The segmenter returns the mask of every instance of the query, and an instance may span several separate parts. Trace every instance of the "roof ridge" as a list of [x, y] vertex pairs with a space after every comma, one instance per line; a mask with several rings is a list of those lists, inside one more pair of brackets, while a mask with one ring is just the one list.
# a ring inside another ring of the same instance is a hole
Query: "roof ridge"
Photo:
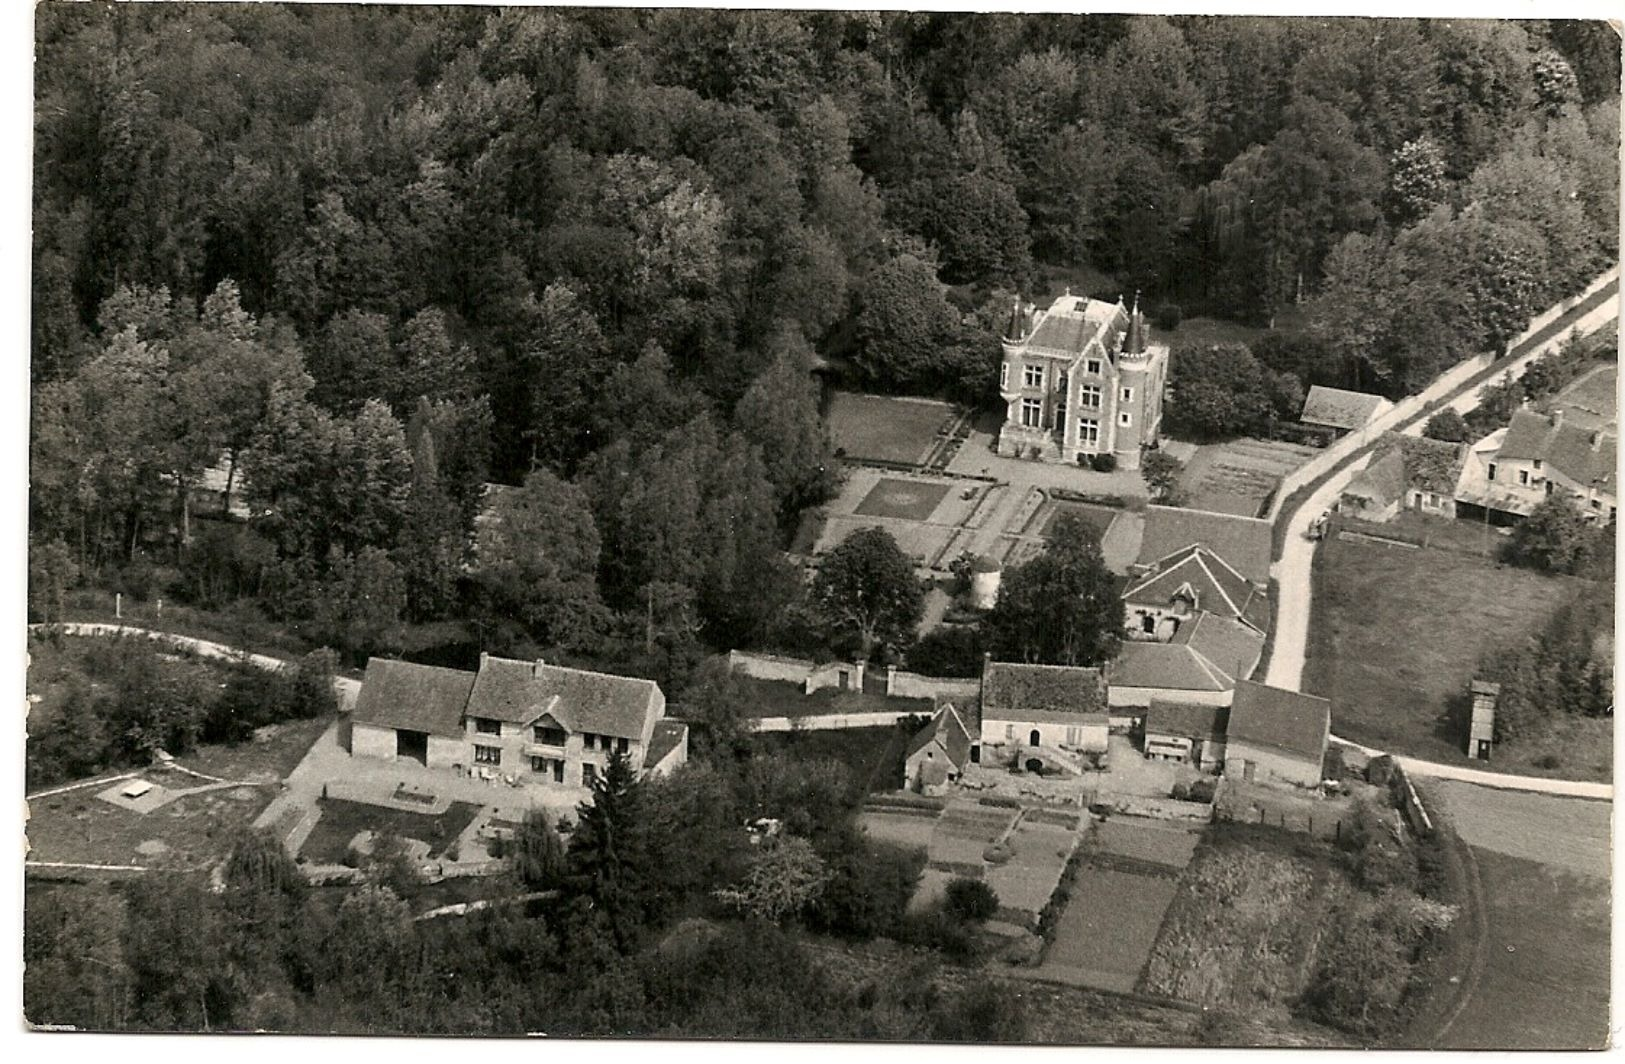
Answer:
[[990, 666], [998, 665], [1037, 669], [1062, 669], [1082, 671], [1100, 671], [1101, 666], [1084, 666], [1043, 663], [1010, 662], [1004, 661], [989, 661]]
[[1197, 563], [1202, 568], [1221, 596], [1235, 614], [1239, 616], [1242, 610], [1228, 593], [1223, 584], [1207, 565], [1204, 559], [1198, 556]]

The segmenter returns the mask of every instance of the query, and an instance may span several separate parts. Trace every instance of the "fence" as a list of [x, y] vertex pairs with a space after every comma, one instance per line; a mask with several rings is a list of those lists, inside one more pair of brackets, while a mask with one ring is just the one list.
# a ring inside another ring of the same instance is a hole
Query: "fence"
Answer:
[[[1443, 373], [1421, 392], [1400, 401], [1359, 430], [1343, 437], [1299, 468], [1284, 475], [1275, 490], [1265, 517], [1273, 522], [1288, 497], [1332, 471], [1335, 467], [1387, 431], [1398, 427], [1427, 409], [1428, 405], [1457, 390], [1579, 305], [1619, 278], [1619, 268], [1618, 264], [1595, 280], [1581, 293], [1555, 305], [1534, 319], [1526, 330], [1511, 341], [1504, 353], [1484, 353], [1464, 360]], [[1529, 359], [1537, 353], [1538, 348], [1521, 356]]]
[[[856, 691], [864, 690], [868, 665], [864, 661], [819, 663], [791, 657], [734, 650], [729, 652], [730, 669], [752, 678], [793, 683], [801, 686], [805, 695], [830, 687], [843, 687]], [[885, 666], [883, 694], [887, 697], [962, 701], [978, 697], [980, 690], [980, 679], [931, 677]]]
[[810, 715], [793, 717], [784, 716], [755, 718], [755, 730], [759, 732], [777, 732], [854, 729], [861, 728], [888, 727], [907, 719], [912, 714], [895, 712], [873, 712], [865, 713]]
[[887, 666], [885, 674], [885, 692], [888, 697], [911, 698], [928, 698], [936, 700], [962, 701], [977, 698], [980, 693], [980, 678], [950, 678], [930, 677], [898, 670], [893, 666]]

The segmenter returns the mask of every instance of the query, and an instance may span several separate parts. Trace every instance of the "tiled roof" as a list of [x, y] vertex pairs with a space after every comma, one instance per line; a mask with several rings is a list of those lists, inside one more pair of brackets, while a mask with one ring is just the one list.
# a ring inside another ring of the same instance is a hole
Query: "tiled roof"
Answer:
[[1096, 333], [1099, 325], [1080, 317], [1051, 313], [1046, 315], [1028, 341], [1028, 346], [1063, 351], [1076, 354], [1082, 352]]
[[1303, 423], [1345, 429], [1355, 429], [1364, 425], [1391, 404], [1381, 396], [1315, 385], [1309, 388], [1300, 418]]
[[1573, 381], [1546, 404], [1550, 410], [1561, 410], [1566, 421], [1588, 430], [1597, 429], [1612, 430], [1617, 422], [1617, 367], [1612, 364], [1604, 364]]
[[664, 717], [655, 723], [646, 755], [643, 762], [645, 766], [655, 766], [681, 744], [688, 730], [688, 725], [681, 721]]
[[1397, 448], [1388, 451], [1370, 463], [1356, 474], [1343, 489], [1343, 495], [1371, 501], [1382, 507], [1400, 501], [1404, 494], [1406, 482], [1404, 456]]
[[1165, 735], [1195, 739], [1208, 739], [1220, 741], [1225, 740], [1229, 711], [1228, 707], [1184, 703], [1153, 699], [1148, 707], [1144, 727], [1146, 735]]
[[1330, 704], [1326, 699], [1245, 681], [1237, 685], [1227, 731], [1228, 742], [1244, 742], [1274, 748], [1302, 758], [1318, 761], [1323, 757], [1329, 732]]
[[368, 662], [361, 689], [351, 716], [352, 722], [421, 732], [446, 737], [457, 737], [463, 734], [462, 717], [475, 677], [470, 672], [374, 657]]
[[1270, 613], [1266, 589], [1249, 582], [1220, 557], [1202, 545], [1193, 545], [1159, 562], [1153, 569], [1131, 583], [1122, 597], [1128, 602], [1165, 606], [1179, 593], [1187, 588], [1195, 596], [1194, 607], [1202, 611], [1241, 619], [1261, 631], [1269, 629]]
[[1610, 492], [1614, 491], [1616, 435], [1600, 430], [1591, 431], [1558, 418], [1550, 418], [1530, 410], [1520, 410], [1514, 413], [1498, 455], [1503, 460], [1539, 460], [1577, 484]]
[[916, 735], [909, 746], [905, 757], [910, 757], [934, 743], [941, 745], [949, 762], [961, 768], [968, 762], [972, 741], [971, 736], [953, 705], [945, 705]]
[[1231, 676], [1189, 645], [1165, 643], [1128, 641], [1123, 644], [1118, 656], [1106, 669], [1107, 682], [1113, 686], [1155, 689], [1215, 692], [1230, 690], [1236, 683]]
[[1087, 718], [1104, 715], [1106, 704], [1105, 689], [1100, 670], [1096, 668], [991, 662], [984, 669], [982, 712], [983, 718], [1082, 723]]
[[547, 712], [570, 730], [640, 739], [650, 721], [657, 686], [652, 681], [526, 661], [489, 657], [484, 659], [467, 706], [468, 715], [524, 724]]
[[1261, 656], [1265, 636], [1258, 630], [1244, 623], [1209, 612], [1204, 612], [1180, 626], [1171, 642], [1177, 645], [1188, 645], [1234, 678], [1245, 678], [1251, 675]]
[[1138, 563], [1149, 567], [1195, 544], [1200, 544], [1221, 558], [1240, 575], [1253, 583], [1268, 585], [1271, 552], [1271, 523], [1261, 519], [1182, 508], [1147, 506]]
[[1466, 445], [1399, 434], [1393, 434], [1392, 438], [1396, 447], [1403, 456], [1406, 487], [1447, 495], [1453, 493], [1458, 483], [1467, 453]]

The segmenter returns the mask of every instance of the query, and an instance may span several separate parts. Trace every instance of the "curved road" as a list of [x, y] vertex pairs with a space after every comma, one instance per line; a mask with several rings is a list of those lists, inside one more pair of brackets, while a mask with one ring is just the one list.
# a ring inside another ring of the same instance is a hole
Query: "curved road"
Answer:
[[[1371, 459], [1369, 448], [1344, 467], [1336, 470], [1291, 512], [1283, 512], [1276, 520], [1287, 522], [1281, 554], [1270, 569], [1279, 589], [1265, 684], [1295, 691], [1300, 688], [1306, 653], [1308, 627], [1312, 609], [1312, 570], [1317, 542], [1308, 538], [1309, 525], [1337, 501], [1343, 488]], [[1461, 780], [1496, 787], [1589, 798], [1613, 799], [1612, 785], [1502, 774], [1400, 756], [1396, 758], [1414, 775]], [[1618, 299], [1610, 298], [1596, 306], [1576, 313], [1555, 335], [1497, 368], [1496, 376], [1523, 369], [1528, 363], [1563, 344], [1575, 331], [1584, 336], [1618, 319]], [[1483, 380], [1462, 386], [1447, 381], [1423, 391], [1421, 405], [1436, 404], [1464, 412], [1476, 408]], [[1423, 410], [1399, 425], [1381, 425], [1417, 435], [1431, 411]], [[1337, 741], [1370, 754], [1382, 753], [1333, 735]]]

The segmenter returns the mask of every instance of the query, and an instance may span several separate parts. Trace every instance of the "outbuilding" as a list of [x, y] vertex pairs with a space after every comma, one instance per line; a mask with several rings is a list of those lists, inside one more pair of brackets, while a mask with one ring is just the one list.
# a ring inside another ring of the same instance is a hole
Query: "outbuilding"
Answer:
[[1226, 732], [1225, 774], [1250, 780], [1291, 783], [1301, 786], [1317, 786], [1322, 778], [1322, 767], [1330, 735], [1330, 703], [1326, 699], [1245, 681], [1236, 684]]

